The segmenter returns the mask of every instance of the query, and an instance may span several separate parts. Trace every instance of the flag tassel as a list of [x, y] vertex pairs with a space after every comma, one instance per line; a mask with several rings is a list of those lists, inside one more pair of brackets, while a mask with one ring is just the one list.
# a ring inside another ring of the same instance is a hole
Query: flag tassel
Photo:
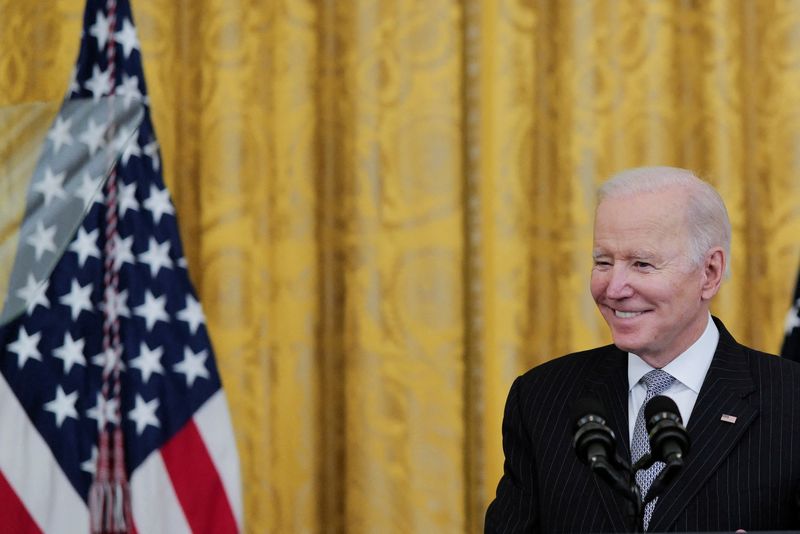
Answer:
[[113, 532], [128, 532], [128, 526], [130, 523], [131, 512], [130, 503], [130, 490], [125, 469], [123, 433], [121, 428], [118, 425], [114, 430], [114, 462], [113, 485], [114, 494], [113, 507], [114, 512], [113, 517]]
[[[92, 534], [112, 534], [126, 533], [131, 525], [130, 490], [125, 470], [124, 455], [123, 434], [120, 428], [116, 426], [113, 436], [114, 446], [112, 455], [109, 433], [105, 428], [100, 434], [97, 470], [97, 476], [90, 489], [89, 496], [90, 517], [91, 529]], [[110, 471], [113, 457], [113, 473]]]
[[108, 504], [111, 500], [111, 489], [109, 477], [110, 472], [110, 461], [109, 438], [107, 430], [103, 429], [100, 433], [99, 440], [99, 450], [97, 464], [97, 473], [89, 492], [89, 500], [91, 531], [94, 534], [100, 534], [108, 531], [110, 526], [110, 516], [108, 512], [110, 509]]

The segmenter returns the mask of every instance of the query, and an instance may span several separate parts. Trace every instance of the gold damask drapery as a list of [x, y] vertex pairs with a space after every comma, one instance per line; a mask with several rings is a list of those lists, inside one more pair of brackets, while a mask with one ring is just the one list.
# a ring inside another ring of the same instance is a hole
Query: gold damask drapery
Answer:
[[[729, 207], [734, 228], [732, 278], [725, 285], [714, 309], [741, 341], [777, 352], [800, 249], [800, 1], [373, 0], [132, 0], [141, 41], [154, 120], [193, 278], [202, 299], [233, 414], [243, 471], [247, 532], [477, 532], [501, 470], [500, 419], [511, 379], [535, 363], [609, 340], [587, 292], [594, 188], [604, 177], [624, 167], [665, 163], [693, 168], [718, 186]], [[0, 104], [61, 99], [76, 55], [83, 7], [81, 0], [0, 0]]]

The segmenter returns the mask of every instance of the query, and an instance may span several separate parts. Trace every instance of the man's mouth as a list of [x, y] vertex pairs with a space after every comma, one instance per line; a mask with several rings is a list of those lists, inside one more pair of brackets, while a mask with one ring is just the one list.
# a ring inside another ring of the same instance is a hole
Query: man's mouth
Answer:
[[614, 315], [619, 318], [631, 318], [636, 317], [640, 315], [645, 312], [639, 311], [624, 311], [614, 309]]

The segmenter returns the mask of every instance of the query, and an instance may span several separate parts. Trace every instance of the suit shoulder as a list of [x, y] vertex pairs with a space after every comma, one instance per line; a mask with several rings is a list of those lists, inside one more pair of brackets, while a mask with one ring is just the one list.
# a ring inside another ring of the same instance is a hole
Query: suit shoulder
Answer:
[[777, 371], [783, 374], [789, 374], [793, 376], [800, 376], [800, 362], [795, 361], [769, 353], [764, 352], [744, 346], [744, 350], [747, 355], [751, 366], [754, 370], [761, 369], [765, 369]]
[[800, 402], [800, 363], [775, 355], [767, 353], [743, 346], [743, 351], [746, 356], [746, 363], [761, 402], [765, 402], [769, 398], [783, 399], [790, 398], [796, 402]]

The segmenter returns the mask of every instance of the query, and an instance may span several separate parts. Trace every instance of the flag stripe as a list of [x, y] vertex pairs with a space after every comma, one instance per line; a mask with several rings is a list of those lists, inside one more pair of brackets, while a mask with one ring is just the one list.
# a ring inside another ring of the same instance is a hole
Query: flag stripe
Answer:
[[150, 534], [177, 534], [191, 532], [188, 521], [182, 510], [178, 499], [168, 475], [162, 456], [158, 452], [149, 456], [132, 475], [131, 486], [132, 511], [135, 524], [139, 532]]
[[237, 524], [225, 493], [225, 489], [203, 440], [194, 421], [190, 421], [162, 447], [161, 454], [178, 498], [182, 506], [193, 532], [207, 531], [222, 534], [238, 532]]
[[15, 532], [19, 534], [40, 533], [41, 531], [32, 518], [19, 498], [0, 471], [0, 525], [14, 525]]
[[[18, 399], [4, 377], [0, 376], [0, 419], [3, 423], [3, 430], [0, 434], [0, 469], [7, 482], [24, 505], [35, 523], [45, 532], [74, 533], [86, 534], [89, 530], [88, 513], [85, 502], [78, 495], [53, 456], [52, 452], [36, 429], [32, 425]], [[14, 523], [9, 523], [15, 530], [22, 527]], [[26, 451], [25, 455], [20, 455], [19, 451]]]
[[236, 521], [241, 530], [243, 515], [242, 506], [240, 473], [236, 442], [234, 438], [230, 414], [224, 390], [220, 390], [211, 397], [196, 413], [194, 419], [200, 433], [223, 484]]

